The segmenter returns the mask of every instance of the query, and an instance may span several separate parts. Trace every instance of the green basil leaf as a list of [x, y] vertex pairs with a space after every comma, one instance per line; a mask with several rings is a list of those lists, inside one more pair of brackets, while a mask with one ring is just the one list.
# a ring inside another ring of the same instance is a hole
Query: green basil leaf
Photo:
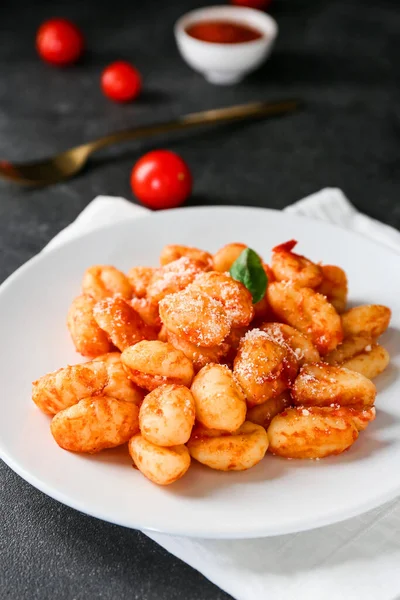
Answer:
[[263, 267], [261, 260], [254, 250], [246, 248], [238, 257], [231, 267], [230, 272], [231, 277], [245, 285], [246, 288], [251, 292], [254, 304], [258, 302], [264, 297], [267, 287], [268, 279]]

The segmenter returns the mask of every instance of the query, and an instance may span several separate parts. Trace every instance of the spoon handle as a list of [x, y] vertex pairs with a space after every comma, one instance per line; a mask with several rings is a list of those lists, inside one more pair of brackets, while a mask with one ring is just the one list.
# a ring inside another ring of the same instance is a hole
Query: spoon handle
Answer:
[[277, 102], [257, 102], [188, 114], [167, 122], [160, 123], [152, 125], [146, 125], [110, 134], [88, 143], [87, 148], [90, 153], [110, 145], [131, 139], [144, 138], [172, 131], [177, 131], [208, 124], [220, 124], [248, 119], [282, 115], [295, 110], [300, 107], [300, 101], [294, 99]]

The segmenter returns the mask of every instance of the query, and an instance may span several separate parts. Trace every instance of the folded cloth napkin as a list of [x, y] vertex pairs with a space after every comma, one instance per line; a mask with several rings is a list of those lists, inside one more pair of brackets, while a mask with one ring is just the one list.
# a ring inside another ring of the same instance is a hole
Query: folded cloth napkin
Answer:
[[[262, 600], [266, 599], [289, 600], [395, 600], [400, 598], [400, 498], [363, 515], [341, 523], [311, 531], [275, 537], [246, 540], [213, 540], [193, 539], [146, 532], [148, 536], [169, 551], [199, 571], [206, 577], [238, 600]], [[394, 229], [357, 212], [339, 189], [327, 188], [286, 208], [290, 212], [335, 223], [368, 236], [400, 252], [400, 233]], [[100, 196], [91, 202], [74, 223], [58, 234], [46, 249], [105, 224], [147, 214], [147, 209], [136, 206], [121, 198]]]

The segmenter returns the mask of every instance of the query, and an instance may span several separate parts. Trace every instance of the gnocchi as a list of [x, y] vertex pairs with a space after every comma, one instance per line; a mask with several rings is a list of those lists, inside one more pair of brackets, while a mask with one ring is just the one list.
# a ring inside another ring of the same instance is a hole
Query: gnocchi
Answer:
[[138, 407], [133, 403], [119, 400], [106, 396], [99, 396], [94, 398], [84, 398], [76, 404], [57, 413], [53, 418], [51, 424], [51, 432], [58, 445], [63, 449], [75, 452], [95, 453], [107, 448], [112, 448], [126, 443], [139, 430]]
[[82, 287], [83, 293], [92, 297], [97, 301], [118, 295], [126, 299], [130, 299], [132, 295], [133, 291], [128, 279], [124, 274], [113, 266], [99, 265], [88, 268], [83, 276]]
[[279, 395], [291, 385], [297, 375], [298, 364], [293, 352], [271, 340], [268, 334], [258, 329], [253, 329], [247, 333], [240, 343], [238, 352], [234, 362], [234, 374], [245, 394], [249, 405], [260, 404]]
[[239, 243], [231, 243], [224, 246], [217, 251], [213, 256], [213, 269], [218, 272], [224, 273], [229, 271], [231, 267], [240, 255], [247, 247], [245, 244]]
[[291, 391], [294, 404], [298, 405], [324, 407], [333, 404], [341, 406], [368, 407], [373, 405], [376, 397], [376, 387], [368, 378], [361, 374], [343, 367], [334, 367], [325, 363], [303, 365], [296, 379]]
[[339, 314], [345, 311], [347, 302], [348, 284], [346, 273], [340, 267], [332, 265], [321, 265], [322, 277], [322, 281], [316, 290], [321, 294], [326, 296], [328, 300], [334, 307]]
[[342, 314], [342, 325], [345, 338], [351, 335], [368, 334], [373, 338], [377, 338], [385, 332], [389, 325], [391, 316], [391, 312], [388, 307], [380, 305], [366, 305], [353, 308]]
[[339, 316], [335, 309], [324, 296], [307, 287], [297, 287], [287, 282], [274, 282], [267, 287], [268, 300], [273, 311], [281, 321], [296, 328], [302, 333], [309, 336], [311, 340], [321, 355], [325, 355], [336, 348], [343, 338], [342, 324]]
[[264, 331], [269, 336], [271, 340], [291, 350], [294, 354], [300, 366], [301, 365], [312, 362], [317, 362], [321, 359], [318, 350], [314, 347], [309, 338], [291, 326], [280, 323], [264, 323], [260, 325], [260, 330]]
[[260, 255], [260, 261], [242, 260], [235, 265], [235, 279], [229, 275], [232, 265], [248, 246], [242, 243], [229, 243], [213, 254], [198, 248], [170, 243], [161, 250], [159, 266], [134, 266], [126, 274], [111, 265], [94, 265], [84, 272], [81, 295], [73, 300], [67, 315], [67, 325], [75, 348], [89, 362], [67, 366], [33, 381], [32, 400], [43, 412], [51, 416], [51, 432], [57, 444], [66, 451], [93, 453], [127, 443], [134, 466], [149, 480], [159, 485], [170, 485], [185, 475], [193, 460], [219, 471], [240, 471], [254, 467], [267, 454], [293, 459], [319, 459], [348, 450], [376, 415], [376, 389], [371, 380], [387, 369], [390, 358], [387, 351], [376, 339], [389, 327], [391, 309], [380, 305], [363, 305], [347, 310], [348, 283], [346, 273], [339, 266], [318, 264], [294, 251], [295, 240], [273, 247], [270, 267]]
[[268, 428], [269, 450], [272, 454], [288, 458], [303, 458], [315, 459], [338, 454], [346, 450], [355, 442], [359, 435], [357, 427], [350, 415], [331, 407], [314, 407], [310, 408], [290, 408], [273, 418]]
[[191, 343], [204, 347], [211, 347], [222, 343], [229, 333], [231, 328], [231, 320], [225, 311], [223, 304], [196, 288], [192, 290], [190, 287], [175, 294], [171, 294], [164, 298], [159, 304], [161, 320], [169, 331], [186, 339]]
[[329, 353], [324, 357], [324, 361], [332, 365], [340, 365], [363, 351], [372, 344], [372, 339], [370, 335], [365, 333], [361, 333], [357, 335], [352, 335], [345, 338], [342, 343], [338, 345], [336, 349]]
[[198, 427], [194, 430], [193, 434], [187, 445], [190, 455], [199, 462], [213, 469], [224, 471], [240, 471], [248, 469], [254, 466], [263, 459], [268, 448], [268, 437], [264, 428], [258, 425], [248, 422], [244, 422], [240, 428], [230, 434], [217, 430]]
[[372, 380], [385, 370], [389, 363], [390, 357], [386, 349], [373, 341], [370, 335], [366, 333], [358, 333], [360, 334], [348, 336], [338, 348], [324, 357], [326, 362], [333, 365], [339, 365], [358, 372]]
[[98, 325], [94, 317], [93, 312], [96, 302], [91, 296], [83, 294], [74, 299], [69, 309], [67, 319], [67, 326], [76, 350], [84, 356], [91, 357], [99, 356], [112, 350], [112, 345], [106, 333]]
[[195, 377], [192, 383], [191, 390], [195, 404], [196, 417], [197, 421], [206, 427], [212, 429], [217, 429], [231, 432], [236, 430], [244, 423], [246, 415], [246, 403], [244, 394], [234, 377], [232, 371], [227, 367], [223, 365], [213, 364], [209, 364], [203, 367]]
[[274, 276], [277, 281], [288, 281], [298, 286], [303, 287], [315, 288], [321, 284], [323, 279], [323, 275], [320, 267], [305, 257], [291, 252], [298, 242], [293, 240], [273, 248], [271, 266]]
[[147, 298], [153, 303], [157, 303], [170, 294], [178, 292], [186, 288], [189, 284], [193, 282], [197, 275], [204, 271], [204, 264], [200, 262], [184, 256], [156, 270], [147, 288]]
[[189, 440], [195, 419], [195, 403], [192, 395], [186, 386], [172, 385], [163, 385], [158, 387], [146, 396], [140, 408], [139, 419], [141, 435], [148, 441], [160, 446], [174, 446], [184, 444]]
[[194, 374], [193, 364], [181, 351], [176, 349], [171, 344], [155, 340], [157, 341], [142, 341], [124, 350], [121, 356], [121, 359], [128, 377], [137, 385], [147, 390], [151, 391], [163, 384], [174, 384], [183, 385], [189, 387], [192, 381]]
[[206, 364], [218, 362], [226, 355], [229, 350], [229, 343], [224, 342], [217, 346], [207, 347], [198, 346], [177, 335], [166, 329], [166, 335], [167, 341], [171, 343], [176, 349], [180, 350], [192, 361], [195, 371], [198, 371], [203, 368]]
[[191, 460], [189, 452], [185, 445], [180, 445], [169, 447], [162, 447], [154, 444], [145, 439], [142, 435], [138, 434], [133, 436], [129, 442], [129, 452], [135, 466], [151, 481], [159, 485], [169, 485], [181, 478], [189, 468]]
[[138, 313], [122, 298], [118, 297], [108, 298], [99, 302], [94, 306], [93, 315], [98, 325], [107, 335], [115, 347], [117, 347], [121, 352], [130, 346], [142, 340], [149, 340], [158, 338], [155, 330], [145, 323]]
[[209, 272], [197, 276], [190, 289], [193, 290], [198, 289], [223, 305], [226, 314], [230, 320], [232, 327], [243, 327], [249, 325], [254, 315], [251, 292], [241, 283], [233, 279], [230, 276], [223, 273]]
[[133, 294], [137, 299], [144, 298], [147, 294], [147, 289], [154, 275], [156, 270], [154, 267], [137, 266], [132, 268], [127, 272], [127, 277], [132, 289]]
[[203, 264], [205, 270], [211, 270], [213, 267], [213, 258], [211, 254], [205, 251], [196, 248], [180, 245], [168, 245], [163, 248], [160, 254], [160, 264], [164, 266], [183, 257], [196, 261]]
[[54, 415], [63, 410], [68, 408], [84, 398], [101, 394], [107, 382], [107, 376], [105, 368], [103, 371], [91, 368], [91, 364], [84, 364], [80, 365], [68, 366], [56, 371], [45, 375], [33, 382], [32, 398], [36, 405], [44, 412], [50, 415]]
[[385, 370], [389, 363], [390, 357], [386, 349], [378, 344], [374, 344], [365, 348], [364, 351], [353, 357], [343, 362], [342, 366], [353, 371], [355, 371], [372, 380]]

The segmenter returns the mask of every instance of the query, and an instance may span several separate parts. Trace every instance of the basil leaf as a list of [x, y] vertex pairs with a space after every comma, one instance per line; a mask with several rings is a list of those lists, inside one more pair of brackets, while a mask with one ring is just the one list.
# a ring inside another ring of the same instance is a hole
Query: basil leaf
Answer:
[[245, 285], [246, 288], [251, 292], [254, 304], [258, 302], [264, 297], [268, 283], [268, 279], [263, 267], [261, 260], [254, 250], [246, 248], [238, 257], [231, 267], [230, 272], [231, 277]]

